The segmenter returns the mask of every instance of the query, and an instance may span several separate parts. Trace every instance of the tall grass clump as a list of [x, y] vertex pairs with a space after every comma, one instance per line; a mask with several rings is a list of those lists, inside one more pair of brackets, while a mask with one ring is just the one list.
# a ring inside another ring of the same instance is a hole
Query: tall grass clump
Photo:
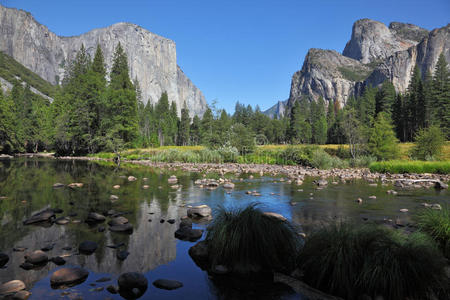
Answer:
[[448, 206], [444, 206], [441, 210], [426, 208], [418, 212], [415, 217], [420, 230], [428, 234], [438, 243], [446, 258], [450, 259], [450, 209]]
[[327, 152], [320, 148], [313, 151], [309, 160], [310, 165], [313, 167], [320, 169], [341, 168], [343, 168], [348, 167], [348, 163], [346, 161], [342, 160], [338, 157], [329, 155]]
[[440, 294], [445, 290], [448, 279], [445, 274], [445, 260], [435, 246], [432, 240], [423, 235], [416, 234], [406, 237], [389, 229], [371, 225], [360, 226], [350, 223], [342, 222], [328, 225], [311, 234], [307, 239], [304, 247], [301, 251], [299, 257], [299, 265], [304, 273], [304, 280], [311, 285], [325, 292], [348, 299], [358, 299], [364, 295], [372, 297], [382, 296], [386, 299], [427, 299], [434, 295]]
[[273, 271], [290, 270], [295, 267], [295, 260], [301, 245], [301, 240], [297, 234], [294, 226], [289, 222], [265, 215], [257, 206], [257, 204], [252, 204], [246, 207], [242, 208], [227, 209], [223, 207], [219, 208], [213, 223], [208, 226], [208, 232], [206, 238], [209, 250], [211, 265], [224, 265], [231, 269], [233, 273], [244, 275], [250, 275], [258, 272]]

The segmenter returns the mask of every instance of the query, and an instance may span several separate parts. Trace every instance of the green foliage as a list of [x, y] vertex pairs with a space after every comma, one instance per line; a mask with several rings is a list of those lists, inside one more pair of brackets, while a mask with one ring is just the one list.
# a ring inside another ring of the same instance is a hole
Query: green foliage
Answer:
[[371, 163], [369, 167], [372, 172], [387, 173], [394, 173], [398, 174], [409, 173], [425, 173], [446, 174], [450, 174], [450, 161], [408, 161], [394, 160], [392, 161], [387, 161], [377, 162]]
[[448, 280], [445, 275], [444, 260], [431, 241], [422, 235], [414, 234], [408, 237], [398, 234], [392, 230], [372, 225], [359, 225], [342, 222], [325, 226], [310, 235], [299, 255], [299, 265], [304, 274], [304, 280], [313, 286], [328, 293], [350, 299], [358, 299], [364, 295], [374, 297], [380, 295], [387, 299], [425, 299], [445, 288]]
[[444, 136], [441, 130], [438, 126], [431, 126], [431, 127], [424, 129], [419, 130], [415, 138], [415, 147], [411, 150], [411, 154], [414, 159], [424, 160], [428, 160], [431, 158], [437, 158], [441, 154], [443, 146], [445, 142]]
[[439, 210], [428, 208], [423, 209], [416, 214], [415, 218], [420, 230], [428, 234], [438, 243], [446, 258], [450, 259], [450, 209], [448, 206], [444, 206], [441, 210]]
[[394, 159], [398, 157], [399, 155], [398, 140], [397, 140], [388, 116], [386, 113], [382, 112], [378, 114], [378, 115], [369, 137], [368, 146], [369, 150], [373, 156], [377, 157], [378, 160], [385, 160]]
[[246, 207], [237, 209], [228, 209], [221, 207], [216, 211], [213, 223], [209, 225], [206, 239], [208, 246], [212, 265], [222, 264], [227, 266], [237, 273], [245, 274], [262, 271], [284, 271], [293, 269], [295, 260], [295, 254], [300, 250], [301, 242], [294, 227], [289, 222], [265, 215], [261, 210], [257, 208], [257, 204], [253, 204]]
[[311, 153], [311, 156], [309, 160], [309, 164], [313, 167], [320, 169], [340, 168], [344, 168], [349, 166], [346, 162], [335, 156], [330, 156], [327, 152], [320, 148], [318, 148]]
[[55, 87], [51, 84], [19, 63], [14, 59], [8, 55], [0, 51], [0, 76], [6, 80], [12, 83], [16, 81], [16, 77], [20, 77], [20, 80], [33, 87], [42, 93], [48, 96], [53, 97], [55, 93]]
[[360, 156], [355, 158], [351, 158], [349, 161], [349, 166], [353, 168], [363, 168], [368, 167], [374, 162], [376, 162], [376, 157], [363, 155], [365, 156]]
[[243, 124], [238, 123], [234, 125], [233, 126], [231, 130], [231, 145], [237, 149], [238, 149], [239, 153], [243, 154], [252, 153], [255, 149], [256, 145], [255, 143], [255, 139], [251, 131], [246, 128]]

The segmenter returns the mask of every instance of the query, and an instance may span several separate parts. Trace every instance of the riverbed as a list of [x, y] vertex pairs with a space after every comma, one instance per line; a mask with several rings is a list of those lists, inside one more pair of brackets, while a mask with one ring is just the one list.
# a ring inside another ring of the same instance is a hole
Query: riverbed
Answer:
[[[429, 187], [401, 189], [385, 182], [356, 179], [343, 181], [332, 177], [327, 179], [328, 184], [320, 187], [313, 181], [319, 178], [305, 175], [300, 185], [295, 181], [289, 181], [281, 176], [269, 176], [244, 172], [237, 176], [209, 173], [205, 176], [217, 179], [221, 177], [234, 183], [234, 189], [229, 190], [222, 187], [208, 189], [195, 184], [196, 180], [203, 178], [203, 173], [161, 169], [148, 166], [124, 165], [119, 168], [113, 165], [91, 161], [24, 157], [0, 161], [0, 251], [9, 255], [10, 259], [6, 267], [0, 270], [0, 283], [15, 279], [22, 280], [32, 294], [30, 299], [72, 299], [79, 297], [86, 299], [122, 299], [119, 295], [108, 292], [105, 287], [116, 284], [119, 274], [132, 271], [144, 274], [150, 285], [142, 298], [165, 299], [219, 299], [231, 293], [236, 296], [241, 291], [233, 291], [233, 287], [216, 286], [209, 278], [207, 273], [198, 268], [188, 254], [188, 249], [196, 243], [175, 239], [174, 234], [182, 217], [186, 216], [187, 205], [208, 204], [213, 210], [219, 206], [238, 207], [257, 202], [262, 210], [279, 213], [298, 225], [306, 235], [322, 224], [336, 220], [351, 220], [355, 222], [374, 222], [403, 230], [414, 230], [412, 215], [423, 207], [422, 203], [445, 205], [450, 205], [450, 192]], [[60, 267], [51, 262], [37, 269], [25, 270], [20, 267], [27, 253], [42, 248], [53, 248], [46, 252], [49, 257], [64, 256], [66, 263], [63, 267], [80, 266], [89, 271], [89, 276], [83, 283], [67, 289], [53, 289], [50, 285], [50, 275]], [[90, 225], [84, 222], [90, 211], [105, 214], [110, 211], [122, 214], [135, 227], [131, 235], [98, 230], [107, 224]], [[67, 225], [54, 224], [50, 226], [22, 225], [25, 219], [46, 208], [57, 208], [63, 211], [56, 216], [68, 216], [70, 221]], [[256, 299], [297, 299], [301, 297], [286, 285], [276, 284], [263, 290], [249, 292]], [[160, 278], [176, 280], [183, 283], [183, 287], [172, 291], [155, 288], [151, 283]], [[85, 240], [95, 241], [98, 245], [96, 252], [90, 255], [77, 254], [78, 245]], [[122, 244], [120, 250], [128, 250], [129, 256], [123, 261], [116, 259], [117, 250], [107, 246]], [[178, 177], [178, 188], [174, 188], [167, 182], [170, 175]], [[194, 228], [206, 229], [207, 224], [194, 224]], [[83, 183], [82, 187], [67, 187], [71, 183]], [[55, 188], [54, 183], [63, 183], [63, 187]], [[137, 180], [130, 181], [128, 176], [133, 176]], [[174, 219], [174, 225], [166, 221]]]

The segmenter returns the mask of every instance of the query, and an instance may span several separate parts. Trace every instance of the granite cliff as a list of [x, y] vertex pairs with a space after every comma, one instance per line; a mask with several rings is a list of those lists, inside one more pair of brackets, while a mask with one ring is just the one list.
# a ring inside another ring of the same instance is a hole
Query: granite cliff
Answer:
[[[433, 71], [441, 51], [450, 63], [450, 25], [429, 31], [415, 25], [396, 22], [390, 23], [389, 27], [380, 22], [367, 19], [360, 19], [353, 24], [351, 39], [347, 43], [342, 54], [332, 50], [310, 49], [307, 54], [301, 70], [296, 72], [292, 77], [290, 94], [286, 109], [290, 108], [293, 103], [303, 97], [309, 97], [312, 101], [322, 97], [327, 101], [336, 101], [343, 107], [349, 96], [360, 94], [366, 85], [376, 86], [387, 80], [391, 80], [398, 92], [405, 92], [409, 83], [415, 63], [419, 66], [423, 74]], [[277, 104], [266, 112], [272, 112]]]
[[92, 58], [98, 43], [101, 47], [104, 53], [107, 70], [111, 67], [114, 50], [117, 44], [121, 43], [128, 57], [131, 79], [138, 79], [142, 92], [143, 101], [157, 102], [162, 92], [167, 91], [170, 101], [175, 101], [179, 112], [185, 102], [189, 109], [191, 114], [202, 115], [206, 108], [206, 102], [202, 93], [181, 70], [177, 64], [176, 47], [175, 42], [150, 32], [142, 27], [128, 23], [118, 23], [105, 28], [95, 29], [78, 36], [66, 37], [59, 36], [50, 31], [47, 27], [37, 22], [30, 13], [21, 10], [0, 6], [0, 50], [9, 55], [29, 69], [53, 84], [60, 83], [64, 76], [64, 67], [68, 61], [72, 60], [83, 43]]

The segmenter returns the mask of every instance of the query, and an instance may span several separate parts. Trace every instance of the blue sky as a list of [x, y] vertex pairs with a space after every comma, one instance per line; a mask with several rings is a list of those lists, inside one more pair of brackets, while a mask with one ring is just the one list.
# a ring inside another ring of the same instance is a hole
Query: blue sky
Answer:
[[289, 95], [291, 77], [293, 73], [301, 68], [305, 56], [309, 48], [335, 49], [341, 53], [350, 36], [353, 22], [358, 19], [369, 18], [383, 22], [388, 25], [392, 21], [412, 23], [428, 29], [445, 26], [450, 20], [450, 0], [424, 1], [409, 0], [405, 1], [381, 0], [364, 1], [310, 0], [230, 0], [226, 1], [206, 0], [67, 0], [0, 0], [1, 4], [30, 11], [36, 19], [58, 35], [77, 35], [95, 28], [108, 26], [114, 23], [124, 21], [137, 24], [155, 33], [174, 40], [177, 45], [178, 64], [191, 79], [204, 93], [208, 101], [217, 100], [219, 106], [232, 113], [236, 101], [267, 109], [277, 101], [286, 99]]

